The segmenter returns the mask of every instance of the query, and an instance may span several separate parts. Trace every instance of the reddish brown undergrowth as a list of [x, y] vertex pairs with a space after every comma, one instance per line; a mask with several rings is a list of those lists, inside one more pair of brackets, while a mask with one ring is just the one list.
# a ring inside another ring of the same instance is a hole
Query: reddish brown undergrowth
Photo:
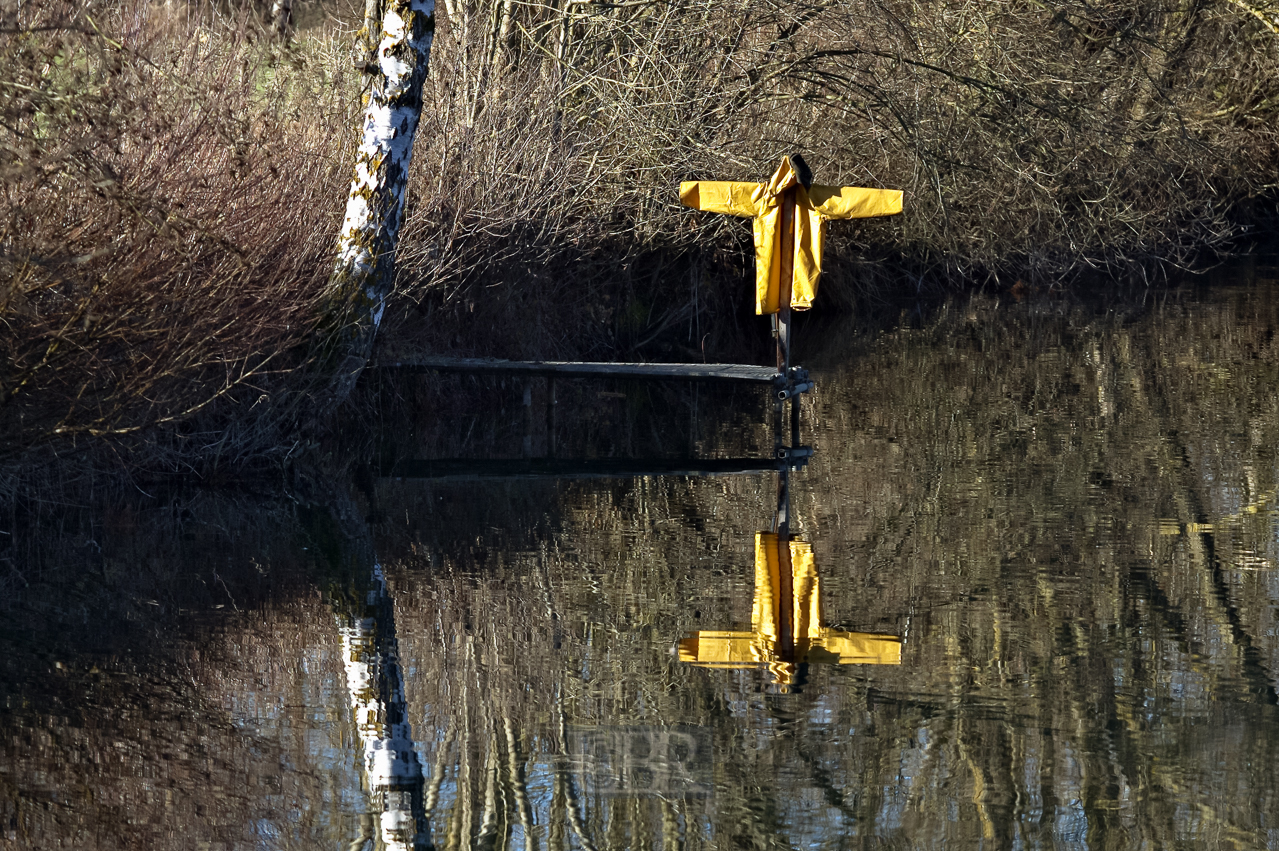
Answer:
[[[46, 4], [29, 4], [5, 19], [7, 33], [0, 39], [3, 201], [0, 205], [0, 460], [13, 463], [43, 446], [61, 454], [108, 444], [140, 467], [179, 469], [187, 458], [223, 456], [230, 465], [288, 449], [286, 429], [297, 418], [296, 401], [307, 385], [304, 359], [316, 316], [315, 303], [332, 248], [351, 110], [358, 106], [350, 76], [330, 70], [307, 78], [291, 67], [320, 58], [263, 44], [246, 18], [228, 20], [196, 9], [173, 11], [147, 4]], [[131, 436], [147, 437], [142, 452]]]

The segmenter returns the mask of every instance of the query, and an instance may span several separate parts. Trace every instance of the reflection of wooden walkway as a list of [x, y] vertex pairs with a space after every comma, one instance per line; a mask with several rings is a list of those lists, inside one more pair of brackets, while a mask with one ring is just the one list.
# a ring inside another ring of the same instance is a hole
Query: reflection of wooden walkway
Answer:
[[575, 459], [541, 458], [515, 459], [442, 459], [402, 460], [380, 473], [382, 478], [405, 479], [468, 480], [488, 478], [527, 479], [554, 478], [625, 478], [651, 476], [708, 476], [771, 473], [804, 467], [811, 449], [778, 459], [751, 458], [737, 459], [637, 459], [615, 458]]
[[[806, 463], [812, 449], [799, 445], [799, 395], [814, 387], [808, 371], [801, 367], [776, 368], [739, 364], [568, 362], [562, 361], [516, 361], [487, 358], [425, 356], [403, 361], [376, 364], [374, 368], [398, 370], [414, 373], [437, 372], [512, 374], [524, 376], [524, 405], [531, 415], [533, 378], [546, 378], [546, 411], [547, 458], [518, 461], [440, 459], [436, 461], [402, 461], [382, 475], [394, 478], [427, 478], [630, 477], [654, 475], [718, 475], [798, 469]], [[774, 458], [671, 461], [660, 459], [652, 461], [597, 459], [574, 461], [556, 459], [557, 382], [559, 378], [639, 378], [690, 381], [739, 382], [770, 385], [774, 412]], [[783, 443], [783, 408], [786, 401], [791, 401], [791, 447]], [[531, 455], [531, 432], [525, 432], [525, 456]], [[531, 427], [534, 418], [526, 416], [526, 427]]]
[[432, 357], [415, 358], [407, 361], [378, 364], [379, 368], [423, 372], [431, 371], [480, 373], [484, 372], [561, 377], [623, 377], [660, 378], [680, 380], [713, 380], [764, 383], [784, 382], [781, 375], [776, 368], [737, 364], [569, 362], [555, 361], [515, 361], [485, 358]]

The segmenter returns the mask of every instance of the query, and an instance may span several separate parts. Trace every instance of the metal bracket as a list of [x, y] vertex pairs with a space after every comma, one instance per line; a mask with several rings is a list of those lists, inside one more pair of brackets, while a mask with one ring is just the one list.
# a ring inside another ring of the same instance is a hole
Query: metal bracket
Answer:
[[780, 469], [788, 470], [800, 470], [806, 467], [814, 451], [812, 447], [806, 446], [799, 446], [795, 447], [777, 447], [776, 454]]
[[774, 377], [773, 382], [776, 392], [776, 399], [783, 401], [792, 399], [802, 393], [807, 392], [814, 387], [814, 382], [810, 379], [808, 371], [802, 367], [791, 367], [784, 373], [779, 373]]

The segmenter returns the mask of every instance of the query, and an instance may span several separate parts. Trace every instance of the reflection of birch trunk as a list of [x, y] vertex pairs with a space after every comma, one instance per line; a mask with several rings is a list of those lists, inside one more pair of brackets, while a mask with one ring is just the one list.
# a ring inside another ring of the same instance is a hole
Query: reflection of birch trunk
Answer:
[[430, 847], [428, 825], [423, 804], [424, 777], [411, 734], [394, 622], [393, 604], [380, 565], [375, 565], [363, 607], [353, 606], [338, 614], [348, 688], [355, 718], [356, 730], [363, 748], [363, 763], [374, 808], [379, 814], [380, 839], [387, 849], [414, 851]]
[[[1238, 665], [1238, 675], [1266, 704], [1279, 705], [1279, 691], [1275, 685], [1275, 679], [1232, 599], [1215, 552], [1215, 531], [1194, 487], [1201, 483], [1187, 471], [1190, 454], [1187, 447], [1181, 443], [1182, 430], [1176, 429], [1166, 405], [1157, 406], [1145, 389], [1146, 378], [1138, 374], [1130, 358], [1134, 345], [1126, 334], [1122, 339], [1121, 351], [1126, 355], [1120, 363], [1125, 376], [1124, 386], [1130, 387], [1129, 402], [1139, 413], [1139, 421], [1153, 428], [1150, 445], [1156, 448], [1153, 454], [1161, 476], [1166, 475], [1172, 482], [1171, 494], [1180, 526], [1188, 531], [1185, 540], [1188, 558], [1196, 568], [1197, 599], [1201, 601], [1223, 647], [1229, 648]], [[1171, 607], [1158, 605], [1158, 600], [1167, 596], [1151, 571], [1145, 579], [1158, 612]], [[1180, 639], [1190, 646], [1190, 636], [1187, 631]], [[1200, 532], [1189, 533], [1190, 528], [1202, 523]], [[1193, 620], [1177, 618], [1185, 623]]]

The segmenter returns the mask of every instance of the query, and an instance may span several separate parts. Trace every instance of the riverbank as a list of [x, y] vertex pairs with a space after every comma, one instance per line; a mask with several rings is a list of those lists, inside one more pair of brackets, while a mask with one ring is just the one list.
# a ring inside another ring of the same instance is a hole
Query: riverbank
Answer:
[[[683, 178], [764, 178], [781, 152], [803, 150], [821, 182], [903, 188], [905, 216], [831, 225], [820, 311], [852, 311], [879, 297], [973, 287], [1014, 295], [1032, 287], [1068, 287], [1088, 275], [1150, 280], [1229, 250], [1274, 216], [1279, 155], [1279, 37], [1237, 4], [1118, 2], [982, 10], [955, 3], [850, 3], [789, 5], [783, 9], [715, 3], [548, 7], [456, 2], [441, 10], [398, 265], [397, 295], [381, 337], [382, 350], [522, 357], [754, 360], [762, 324], [749, 314], [750, 225], [679, 208], [674, 189]], [[313, 395], [326, 381], [317, 299], [328, 273], [346, 191], [362, 83], [348, 56], [355, 22], [329, 19], [283, 43], [267, 38], [255, 12], [124, 1], [85, 7], [27, 3], [2, 39], [4, 137], [0, 313], [6, 325], [0, 381], [0, 492], [15, 493], [57, 466], [61, 477], [106, 465], [156, 476], [184, 473], [205, 478], [280, 468], [324, 439]]]

